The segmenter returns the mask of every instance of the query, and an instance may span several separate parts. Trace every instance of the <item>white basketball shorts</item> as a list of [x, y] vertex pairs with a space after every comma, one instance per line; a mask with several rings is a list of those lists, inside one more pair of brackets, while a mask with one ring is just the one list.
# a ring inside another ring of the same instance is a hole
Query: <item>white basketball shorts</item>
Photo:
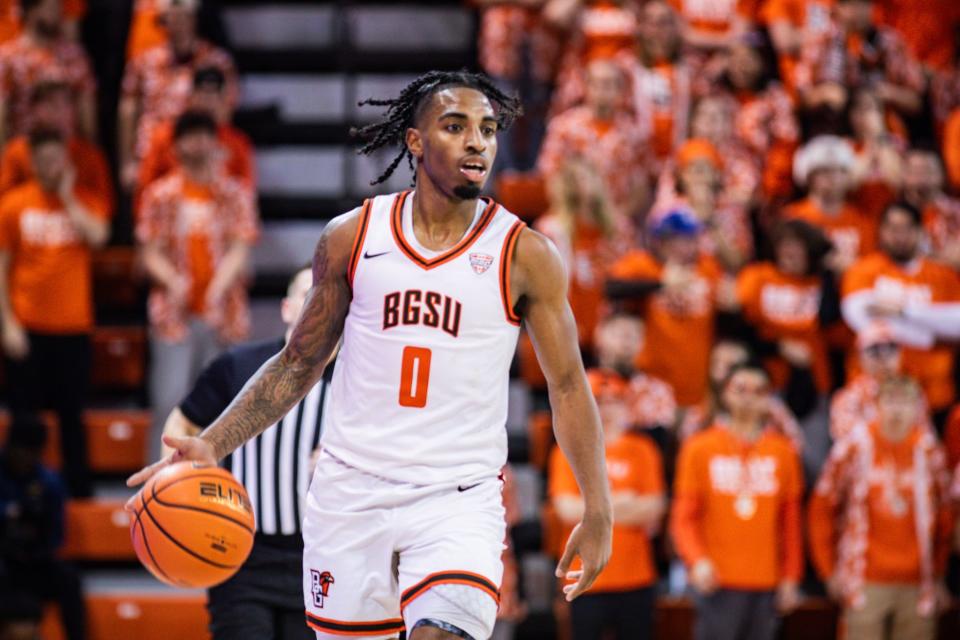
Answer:
[[[500, 479], [496, 477], [468, 486], [425, 486], [397, 483], [356, 469], [322, 451], [307, 496], [303, 526], [304, 543], [303, 580], [307, 622], [320, 638], [355, 636], [374, 638], [396, 638], [403, 629], [411, 629], [421, 619], [429, 618], [455, 626], [479, 640], [488, 638], [494, 626], [499, 599], [505, 531]], [[447, 585], [465, 585], [472, 589], [452, 589]]]

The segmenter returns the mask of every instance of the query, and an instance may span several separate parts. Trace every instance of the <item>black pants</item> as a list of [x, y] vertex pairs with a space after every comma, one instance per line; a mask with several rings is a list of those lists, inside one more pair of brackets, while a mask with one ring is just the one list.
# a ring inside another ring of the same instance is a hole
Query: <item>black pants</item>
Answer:
[[594, 640], [612, 636], [605, 635], [605, 631], [611, 630], [617, 640], [645, 640], [653, 638], [653, 615], [655, 603], [655, 587], [622, 592], [608, 592], [582, 595], [571, 603], [571, 615], [574, 640]]
[[315, 640], [315, 634], [305, 623], [302, 576], [302, 543], [299, 536], [262, 536], [258, 534], [250, 556], [238, 573], [225, 583], [209, 590], [208, 604], [213, 640]]
[[[68, 640], [86, 640], [86, 615], [79, 576], [73, 565], [58, 559], [50, 558], [32, 561], [26, 564], [19, 562], [6, 562], [6, 573], [0, 576], [0, 598], [12, 601], [18, 598], [24, 603], [22, 613], [33, 609], [30, 603], [54, 602], [58, 605], [62, 621]], [[22, 619], [14, 615], [7, 619]]]
[[50, 409], [56, 413], [60, 427], [60, 439], [63, 463], [63, 476], [72, 497], [88, 497], [92, 492], [87, 456], [86, 436], [82, 416], [88, 393], [91, 364], [91, 351], [89, 335], [56, 335], [29, 333], [30, 352], [23, 361], [6, 360], [10, 408], [14, 414]]
[[775, 604], [775, 593], [771, 591], [751, 591], [727, 589], [719, 589], [709, 596], [698, 596], [695, 601], [696, 609], [696, 619], [694, 633], [695, 640], [775, 640], [779, 627], [779, 619]]

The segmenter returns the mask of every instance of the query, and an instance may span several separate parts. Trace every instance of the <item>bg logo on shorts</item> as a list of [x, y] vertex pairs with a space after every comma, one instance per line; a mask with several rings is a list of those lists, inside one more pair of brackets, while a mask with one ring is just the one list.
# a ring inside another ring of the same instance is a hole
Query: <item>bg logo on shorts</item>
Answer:
[[329, 588], [335, 581], [333, 575], [328, 571], [321, 572], [311, 568], [311, 592], [313, 596], [314, 605], [320, 608], [324, 607], [324, 598], [328, 596]]

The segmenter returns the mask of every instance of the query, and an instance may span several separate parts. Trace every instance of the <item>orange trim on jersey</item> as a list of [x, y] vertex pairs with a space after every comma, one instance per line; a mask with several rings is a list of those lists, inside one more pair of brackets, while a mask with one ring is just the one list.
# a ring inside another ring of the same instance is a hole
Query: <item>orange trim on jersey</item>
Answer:
[[527, 225], [522, 221], [517, 221], [510, 229], [505, 239], [500, 259], [500, 284], [501, 296], [507, 321], [518, 326], [521, 324], [521, 318], [515, 311], [512, 304], [510, 273], [514, 250], [521, 231]]
[[352, 290], [355, 272], [360, 259], [360, 255], [368, 228], [372, 203], [371, 198], [364, 201], [360, 214], [360, 220], [354, 241], [348, 266], [348, 270], [347, 277], [349, 286]]
[[404, 591], [401, 597], [401, 611], [417, 598], [427, 592], [430, 588], [439, 584], [460, 584], [478, 588], [492, 597], [498, 606], [500, 602], [500, 591], [493, 582], [481, 575], [466, 571], [444, 571], [431, 574], [416, 584]]
[[353, 636], [370, 636], [403, 631], [405, 625], [401, 618], [362, 622], [355, 622], [341, 621], [321, 618], [306, 611], [306, 623], [314, 630], [334, 635]]
[[391, 228], [396, 243], [403, 253], [422, 268], [429, 270], [453, 260], [464, 253], [479, 237], [490, 223], [500, 205], [488, 198], [481, 198], [488, 203], [478, 222], [471, 231], [452, 248], [430, 259], [426, 259], [419, 255], [407, 242], [403, 235], [402, 224], [402, 213], [406, 199], [411, 192], [405, 191], [397, 195], [391, 213]]

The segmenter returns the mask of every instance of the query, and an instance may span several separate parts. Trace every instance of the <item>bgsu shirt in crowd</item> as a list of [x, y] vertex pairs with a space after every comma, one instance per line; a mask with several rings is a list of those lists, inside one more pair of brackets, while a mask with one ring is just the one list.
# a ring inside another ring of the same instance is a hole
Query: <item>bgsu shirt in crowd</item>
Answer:
[[[664, 485], [660, 455], [652, 441], [645, 436], [636, 434], [625, 434], [606, 446], [606, 467], [612, 493], [630, 491], [640, 496], [664, 494]], [[609, 563], [591, 587], [590, 592], [624, 591], [643, 588], [653, 584], [657, 578], [650, 543], [650, 533], [641, 527], [625, 525], [615, 523], [613, 530], [613, 550]], [[571, 468], [559, 447], [555, 447], [551, 454], [549, 466], [549, 493], [551, 497], [561, 495], [580, 496], [579, 490]], [[579, 570], [579, 558], [571, 569]], [[571, 530], [564, 530], [563, 540], [567, 538]]]
[[[37, 182], [31, 181], [6, 194], [0, 202], [0, 248], [11, 256], [9, 288], [14, 314], [27, 330], [40, 333], [61, 334], [88, 333], [93, 327], [91, 250], [69, 218], [59, 197], [45, 192]], [[74, 195], [90, 213], [105, 220], [110, 216], [108, 204], [96, 195], [78, 189]]]

